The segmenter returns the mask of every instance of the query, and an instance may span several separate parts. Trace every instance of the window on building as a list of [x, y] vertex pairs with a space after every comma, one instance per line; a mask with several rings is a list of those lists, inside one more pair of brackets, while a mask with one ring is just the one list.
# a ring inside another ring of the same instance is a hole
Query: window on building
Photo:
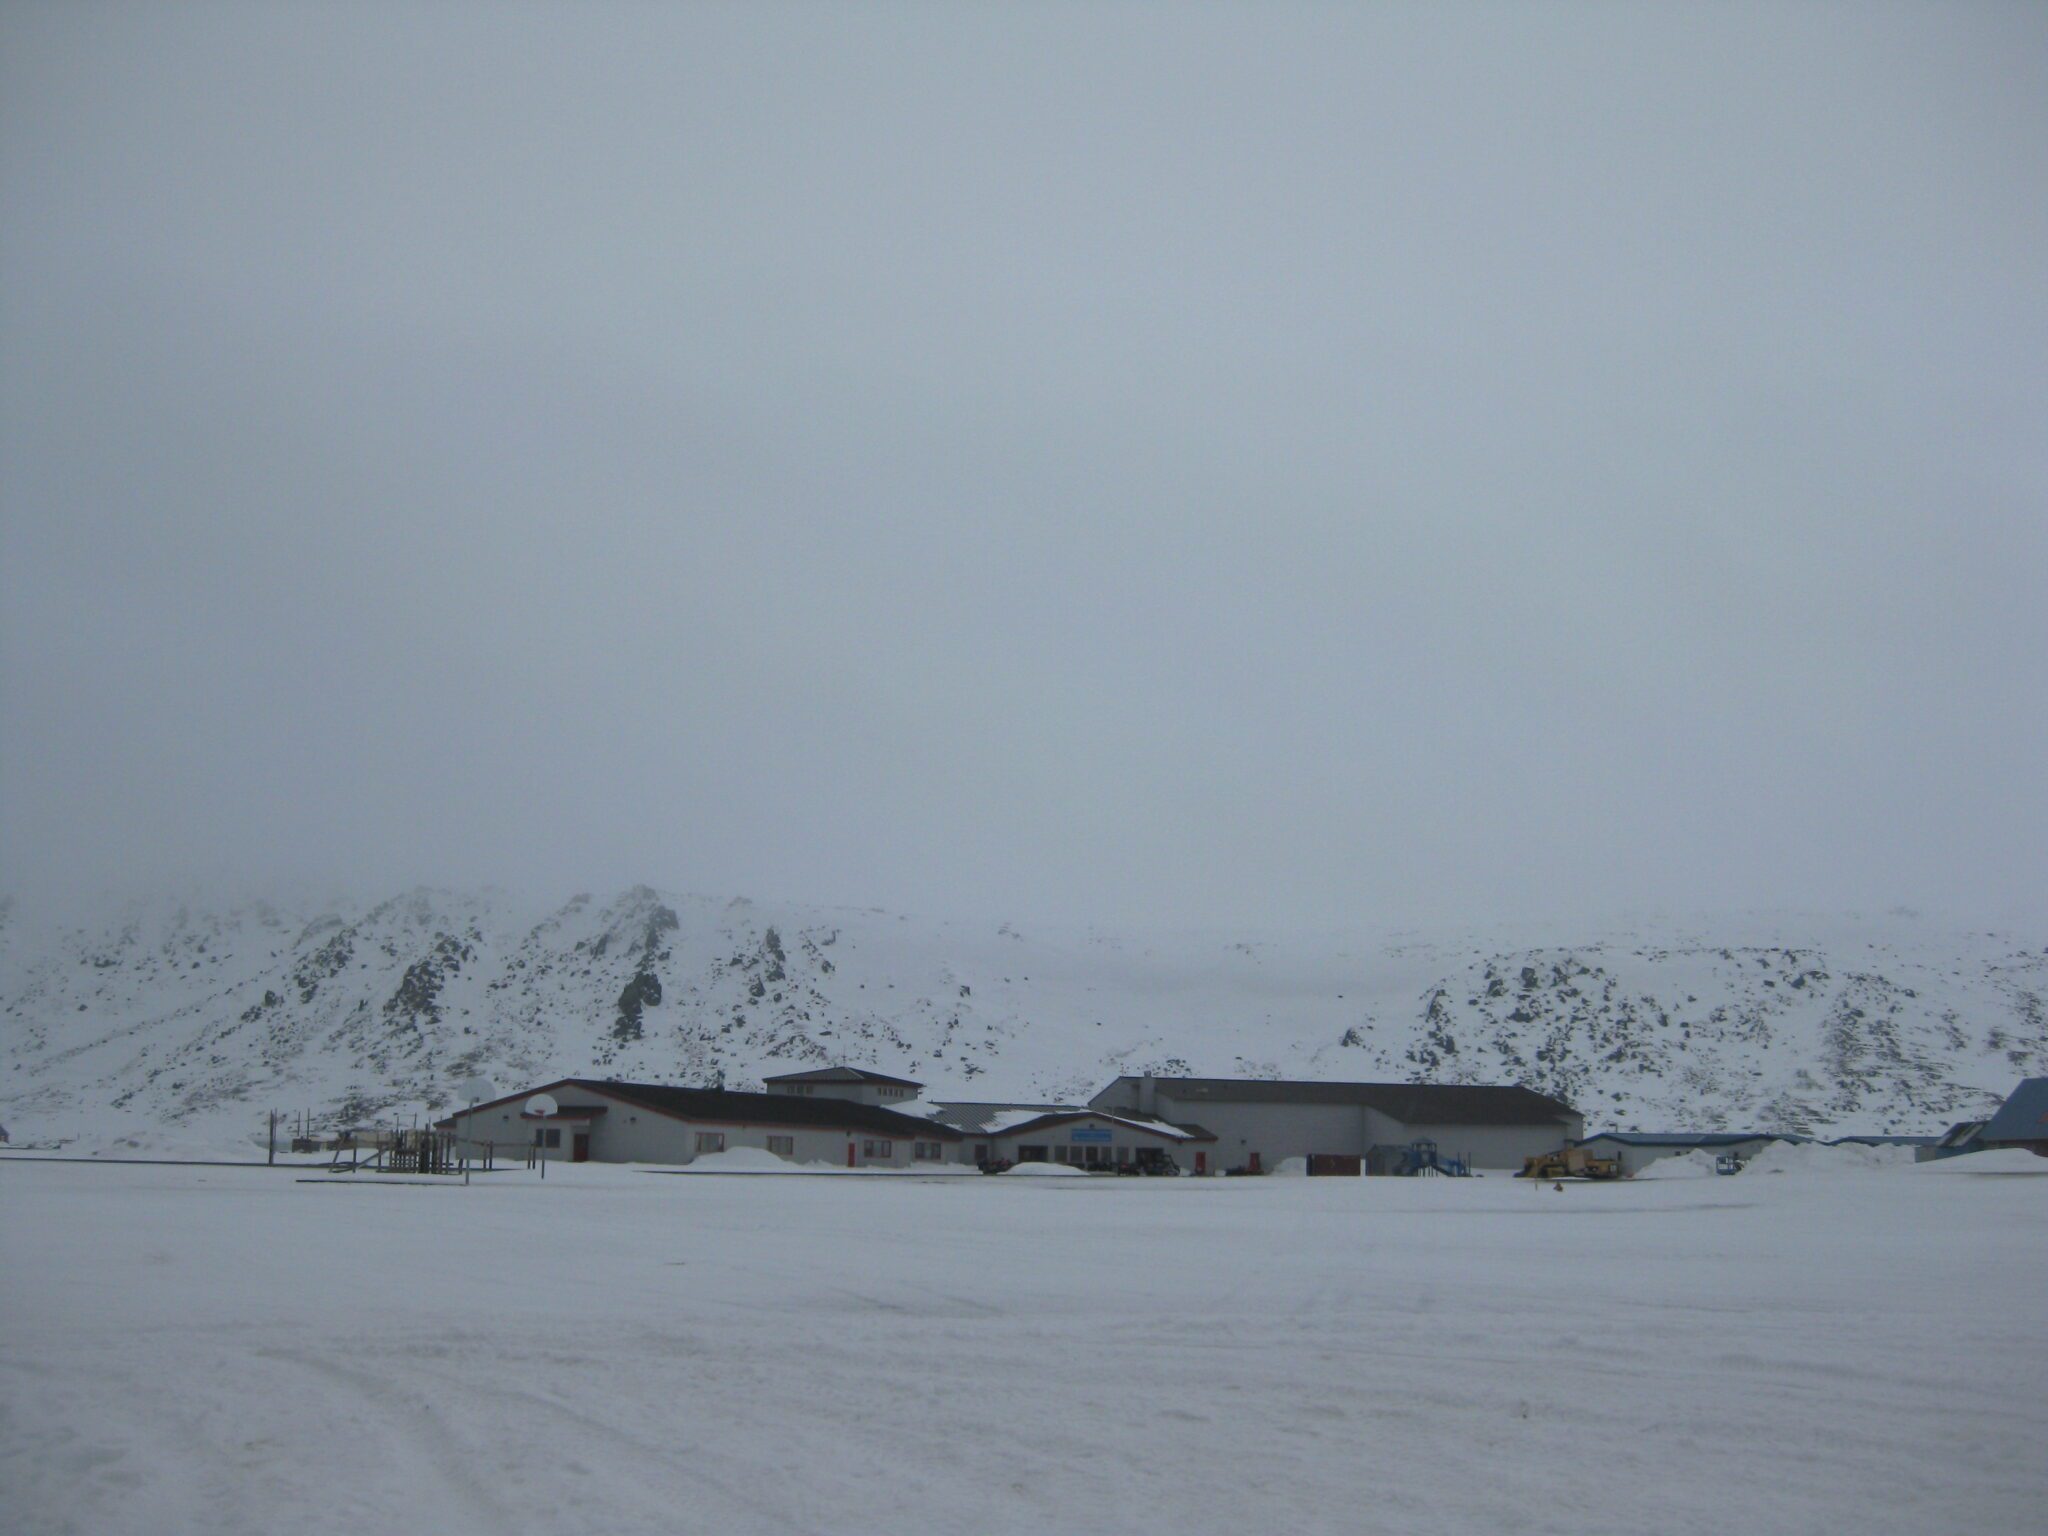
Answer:
[[914, 1143], [914, 1160], [934, 1161], [942, 1159], [942, 1144], [938, 1142], [928, 1142], [920, 1141]]
[[1044, 1145], [1020, 1145], [1017, 1150], [1017, 1160], [1021, 1162], [1044, 1162], [1048, 1160], [1048, 1148]]
[[893, 1141], [885, 1139], [865, 1141], [863, 1145], [863, 1155], [872, 1158], [887, 1158], [893, 1156]]
[[725, 1150], [725, 1134], [717, 1132], [697, 1132], [695, 1138], [695, 1152], [700, 1154], [721, 1152]]
[[1070, 1148], [1062, 1143], [1053, 1147], [1053, 1158], [1055, 1162], [1064, 1163], [1069, 1162]]
[[561, 1131], [557, 1128], [549, 1128], [535, 1127], [535, 1145], [545, 1147], [559, 1147], [561, 1143]]
[[985, 1165], [990, 1159], [991, 1152], [990, 1145], [986, 1143], [977, 1143], [974, 1150], [974, 1158], [977, 1165]]
[[769, 1135], [767, 1139], [767, 1150], [772, 1154], [784, 1157], [794, 1157], [794, 1141], [791, 1135]]

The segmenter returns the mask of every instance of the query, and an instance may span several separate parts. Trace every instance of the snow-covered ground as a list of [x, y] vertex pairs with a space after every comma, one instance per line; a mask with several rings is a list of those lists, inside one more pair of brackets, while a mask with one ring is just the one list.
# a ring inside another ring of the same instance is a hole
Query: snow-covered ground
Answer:
[[12, 1162], [0, 1167], [6, 1286], [0, 1306], [0, 1524], [16, 1535], [380, 1530], [784, 1533], [926, 1528], [1018, 1533], [1081, 1528], [1176, 1532], [1908, 1532], [2035, 1529], [2047, 1493], [2048, 1161], [1990, 1153], [1942, 1165], [1567, 1187], [1513, 1181], [681, 1178], [589, 1165], [495, 1175], [472, 1186], [300, 1181], [297, 1171]]

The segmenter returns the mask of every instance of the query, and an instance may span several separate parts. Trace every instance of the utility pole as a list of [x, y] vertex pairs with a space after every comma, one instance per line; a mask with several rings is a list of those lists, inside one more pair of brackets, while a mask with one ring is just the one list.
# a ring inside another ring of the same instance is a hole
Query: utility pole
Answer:
[[275, 1166], [277, 1113], [274, 1109], [268, 1114], [268, 1144], [267, 1165]]

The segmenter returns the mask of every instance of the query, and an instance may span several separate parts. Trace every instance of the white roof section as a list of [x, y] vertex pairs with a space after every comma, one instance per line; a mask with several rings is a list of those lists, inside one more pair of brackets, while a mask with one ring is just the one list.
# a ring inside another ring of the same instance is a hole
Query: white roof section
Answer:
[[1208, 1139], [1202, 1134], [1159, 1119], [1094, 1108], [1084, 1104], [1014, 1104], [940, 1103], [925, 1106], [927, 1114], [971, 1136], [999, 1136], [1050, 1116], [1086, 1117], [1179, 1141]]
[[1047, 1114], [1086, 1112], [1085, 1107], [1067, 1104], [1003, 1102], [933, 1101], [917, 1106], [917, 1111], [971, 1135], [1000, 1134], [993, 1127], [998, 1121], [1012, 1125]]

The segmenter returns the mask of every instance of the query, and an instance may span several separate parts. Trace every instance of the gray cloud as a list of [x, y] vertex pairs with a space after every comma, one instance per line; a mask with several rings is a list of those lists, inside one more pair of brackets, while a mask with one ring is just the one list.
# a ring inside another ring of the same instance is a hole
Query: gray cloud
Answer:
[[969, 912], [1298, 923], [1757, 903], [2040, 911], [2048, 843], [2048, 432], [2048, 14], [2033, 6], [1670, 9], [447, 6], [9, 7], [0, 30], [0, 865], [16, 890], [193, 878], [656, 883]]

